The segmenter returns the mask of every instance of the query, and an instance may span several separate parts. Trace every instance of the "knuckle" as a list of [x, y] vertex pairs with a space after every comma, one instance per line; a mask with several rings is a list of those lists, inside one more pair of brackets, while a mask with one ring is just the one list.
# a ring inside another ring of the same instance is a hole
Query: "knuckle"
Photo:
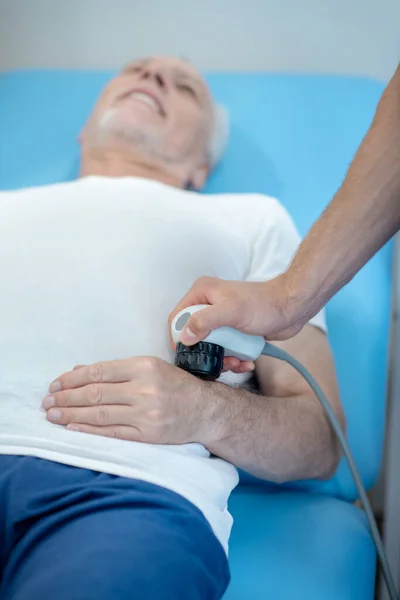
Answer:
[[95, 363], [89, 367], [89, 371], [88, 372], [90, 381], [97, 383], [103, 381], [103, 377], [104, 371], [102, 363]]
[[154, 428], [154, 426], [158, 427], [160, 423], [161, 417], [162, 415], [161, 410], [158, 406], [148, 411], [148, 418], [151, 423]]
[[215, 278], [214, 278], [210, 276], [202, 276], [196, 280], [194, 285], [199, 287], [203, 287], [207, 286], [213, 282]]
[[101, 426], [107, 425], [109, 421], [109, 415], [107, 409], [103, 407], [99, 407], [97, 415], [98, 424]]
[[202, 276], [195, 281], [191, 289], [191, 290], [194, 294], [196, 297], [196, 294], [203, 293], [210, 289], [210, 288], [213, 284], [214, 280], [214, 278], [209, 276]]
[[91, 404], [98, 404], [101, 402], [103, 394], [102, 391], [102, 386], [98, 384], [91, 384], [87, 386], [86, 393], [86, 397], [87, 401]]
[[147, 385], [146, 386], [144, 390], [144, 394], [147, 398], [151, 398], [153, 403], [157, 403], [159, 402], [160, 394], [160, 390], [157, 384], [153, 381]]
[[79, 417], [80, 415], [79, 411], [71, 410], [69, 410], [64, 412], [64, 422], [67, 423], [78, 422]]
[[74, 401], [75, 395], [72, 391], [66, 390], [64, 391], [59, 393], [53, 396], [55, 400], [55, 406], [62, 407], [74, 406]]
[[149, 356], [141, 356], [140, 359], [139, 368], [146, 371], [154, 371], [156, 368], [157, 363], [157, 359], [153, 357]]

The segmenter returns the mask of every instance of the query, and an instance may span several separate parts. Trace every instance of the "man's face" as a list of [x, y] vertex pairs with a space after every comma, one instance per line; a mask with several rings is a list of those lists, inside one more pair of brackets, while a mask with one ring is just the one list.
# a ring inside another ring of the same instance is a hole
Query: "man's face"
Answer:
[[82, 141], [95, 145], [122, 140], [147, 158], [154, 158], [172, 164], [182, 162], [195, 161], [203, 165], [207, 162], [206, 151], [212, 125], [212, 102], [211, 95], [205, 82], [194, 67], [180, 60], [164, 57], [155, 57], [148, 59], [136, 61], [130, 64], [106, 86], [82, 134]]

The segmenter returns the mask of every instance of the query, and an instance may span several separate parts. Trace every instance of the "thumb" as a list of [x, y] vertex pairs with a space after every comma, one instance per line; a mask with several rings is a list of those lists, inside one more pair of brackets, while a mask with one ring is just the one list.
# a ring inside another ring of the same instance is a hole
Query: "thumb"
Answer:
[[229, 318], [229, 314], [224, 303], [212, 305], [193, 314], [182, 331], [181, 338], [182, 343], [189, 346], [193, 345], [202, 340], [209, 335], [212, 330], [229, 324], [232, 319]]

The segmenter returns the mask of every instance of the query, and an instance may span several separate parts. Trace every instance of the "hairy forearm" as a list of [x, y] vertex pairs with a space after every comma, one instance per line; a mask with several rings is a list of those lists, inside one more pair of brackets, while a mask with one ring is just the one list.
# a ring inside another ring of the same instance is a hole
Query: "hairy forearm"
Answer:
[[277, 482], [313, 478], [321, 479], [330, 477], [336, 469], [339, 458], [338, 447], [334, 435], [317, 399], [310, 394], [285, 398], [267, 397], [227, 386], [219, 383], [203, 383], [204, 400], [211, 412], [209, 420], [210, 425], [203, 439], [197, 440], [205, 445], [210, 452], [230, 462], [236, 466], [258, 477]]
[[385, 90], [378, 105], [372, 125], [359, 148], [341, 187], [330, 204], [303, 241], [286, 275], [287, 280], [294, 297], [299, 296], [304, 302], [304, 309], [309, 317], [316, 313], [337, 291], [351, 279], [354, 275], [398, 230], [400, 225], [400, 66]]

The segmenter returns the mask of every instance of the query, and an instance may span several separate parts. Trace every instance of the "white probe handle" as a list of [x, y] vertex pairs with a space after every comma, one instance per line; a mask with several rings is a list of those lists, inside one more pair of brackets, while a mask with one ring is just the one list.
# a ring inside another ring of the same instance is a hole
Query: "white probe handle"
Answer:
[[[212, 331], [203, 341], [208, 342], [222, 346], [225, 350], [225, 356], [231, 356], [243, 361], [254, 361], [260, 356], [264, 347], [265, 341], [262, 336], [254, 336], [243, 333], [235, 329], [228, 327], [222, 327]], [[192, 314], [207, 307], [209, 305], [196, 305], [182, 310], [176, 316], [173, 321], [171, 326], [172, 336], [175, 343], [180, 342], [180, 336], [182, 331]]]

